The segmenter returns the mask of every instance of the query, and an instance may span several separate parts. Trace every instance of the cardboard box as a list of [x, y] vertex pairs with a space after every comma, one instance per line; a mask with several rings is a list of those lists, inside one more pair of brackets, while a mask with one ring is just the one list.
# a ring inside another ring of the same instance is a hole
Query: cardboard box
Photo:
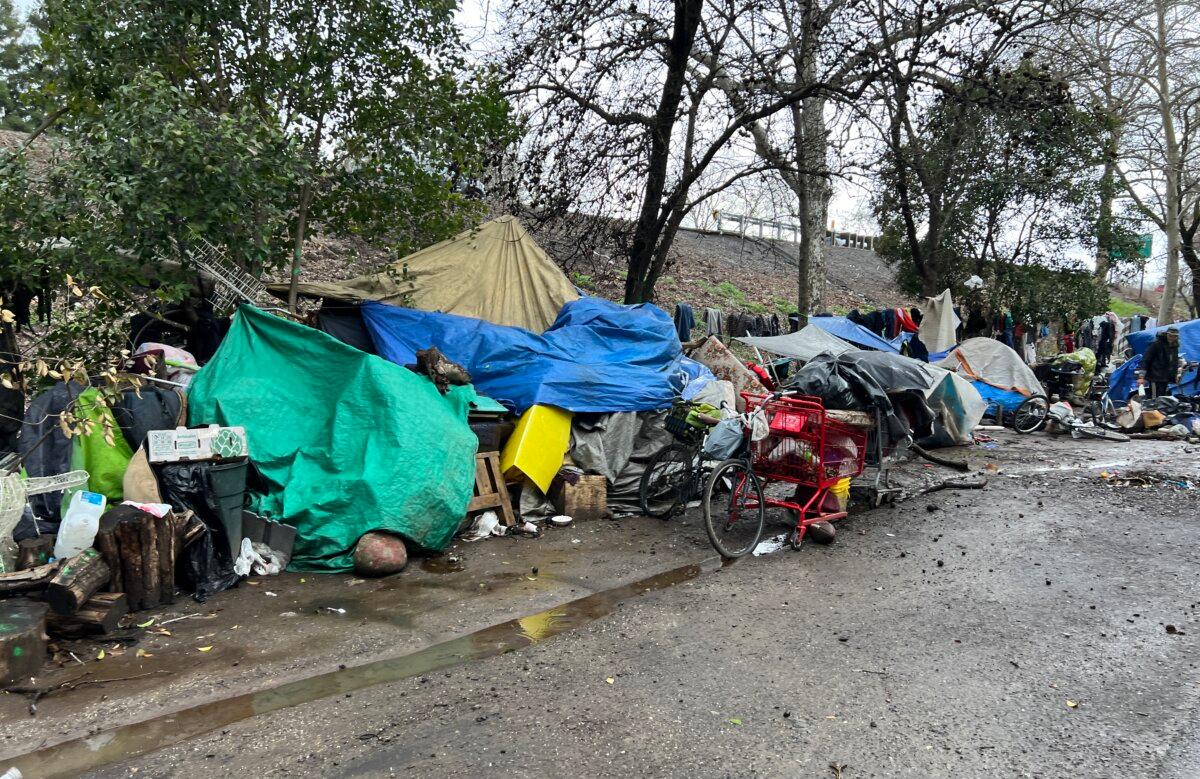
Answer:
[[601, 475], [581, 475], [575, 485], [564, 481], [556, 481], [552, 490], [551, 498], [556, 510], [559, 514], [569, 516], [577, 521], [596, 520], [608, 516], [607, 503], [607, 480]]
[[213, 425], [206, 428], [191, 429], [180, 427], [173, 430], [149, 431], [147, 441], [147, 455], [150, 463], [164, 463], [186, 461], [220, 460], [249, 456], [248, 446], [244, 427], [222, 427]]

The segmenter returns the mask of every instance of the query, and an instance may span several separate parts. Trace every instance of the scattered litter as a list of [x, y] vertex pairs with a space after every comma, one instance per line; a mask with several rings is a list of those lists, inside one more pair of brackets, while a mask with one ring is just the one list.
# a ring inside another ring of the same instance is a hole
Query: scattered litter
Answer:
[[279, 614], [280, 617], [288, 618], [298, 616], [297, 612], [293, 611], [286, 611]]
[[318, 612], [325, 612], [338, 614], [343, 615], [347, 613], [346, 608], [326, 606], [318, 609]]
[[506, 529], [500, 522], [499, 516], [493, 511], [485, 511], [476, 517], [471, 529], [463, 538], [464, 541], [478, 541], [493, 535], [502, 536], [506, 533]]
[[135, 657], [144, 658], [153, 657], [153, 654], [148, 652], [142, 648], [138, 648], [135, 653]]
[[212, 650], [214, 646], [208, 645], [210, 646], [199, 647], [197, 648], [199, 652], [206, 653]]
[[760, 542], [751, 553], [755, 556], [760, 556], [773, 553], [782, 549], [787, 540], [787, 534], [780, 534]]
[[1078, 707], [1078, 702], [1071, 700], [1067, 700], [1065, 705], [1069, 708], [1074, 709]]
[[97, 655], [96, 659], [99, 660], [104, 660], [106, 655], [106, 653], [104, 649], [100, 649]]
[[573, 522], [573, 518], [565, 515], [557, 515], [549, 518], [549, 522], [553, 525], [561, 527], [569, 525]]
[[582, 543], [581, 539], [572, 539], [571, 543], [574, 544], [578, 544]]
[[605, 681], [606, 681], [607, 684], [611, 685], [615, 684], [615, 678], [613, 677], [607, 677]]
[[533, 523], [529, 521], [524, 522], [509, 529], [512, 533], [529, 536], [535, 538], [539, 537], [541, 533], [540, 529]]
[[730, 721], [729, 722], [734, 725], [739, 726], [743, 724], [741, 719], [739, 718], [732, 718], [728, 720]]
[[144, 622], [135, 625], [139, 628], [148, 628], [154, 624], [155, 620], [156, 619], [152, 618]]
[[271, 597], [277, 597], [279, 596], [275, 593], [271, 591], [266, 591], [265, 590], [264, 595]]

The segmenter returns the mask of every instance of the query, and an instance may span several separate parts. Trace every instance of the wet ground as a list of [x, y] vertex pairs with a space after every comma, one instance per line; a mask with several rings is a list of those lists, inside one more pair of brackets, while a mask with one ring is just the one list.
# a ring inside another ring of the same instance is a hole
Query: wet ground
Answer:
[[[1116, 445], [997, 433], [997, 448], [952, 451], [992, 477], [985, 491], [942, 491], [840, 522], [838, 542], [716, 566], [694, 517], [669, 525], [639, 518], [553, 530], [540, 540], [495, 539], [461, 547], [457, 564], [444, 559], [382, 582], [320, 576], [273, 577], [197, 605], [166, 611], [119, 655], [80, 657], [47, 679], [69, 678], [85, 670], [98, 679], [165, 673], [51, 694], [30, 718], [25, 698], [0, 701], [0, 754], [15, 755], [93, 731], [93, 738], [21, 763], [29, 776], [70, 774], [92, 765], [104, 776], [149, 775], [384, 775], [419, 770], [432, 775], [512, 774], [645, 775], [834, 775], [829, 764], [845, 765], [842, 776], [1195, 776], [1200, 760], [1196, 745], [1197, 663], [1197, 491], [1178, 491], [1168, 481], [1200, 477], [1200, 454], [1181, 444], [1144, 441]], [[1135, 471], [1170, 479], [1123, 487], [1101, 476]], [[952, 474], [914, 464], [902, 476], [912, 486]], [[167, 748], [100, 770], [99, 764], [164, 744]], [[183, 613], [200, 615], [165, 625], [171, 636], [147, 632]]]

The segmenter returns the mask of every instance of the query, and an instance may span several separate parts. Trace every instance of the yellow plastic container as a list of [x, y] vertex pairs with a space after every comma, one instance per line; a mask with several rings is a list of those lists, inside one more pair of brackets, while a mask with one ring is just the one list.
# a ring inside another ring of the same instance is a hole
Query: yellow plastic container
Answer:
[[560, 469], [569, 446], [572, 413], [552, 406], [536, 405], [529, 408], [520, 418], [501, 454], [501, 469], [508, 478], [515, 478], [521, 473], [540, 488], [543, 492], [547, 492], [554, 477]]
[[845, 511], [849, 503], [849, 499], [851, 478], [843, 478], [836, 483], [830, 490], [830, 494], [834, 497], [837, 503], [839, 511]]

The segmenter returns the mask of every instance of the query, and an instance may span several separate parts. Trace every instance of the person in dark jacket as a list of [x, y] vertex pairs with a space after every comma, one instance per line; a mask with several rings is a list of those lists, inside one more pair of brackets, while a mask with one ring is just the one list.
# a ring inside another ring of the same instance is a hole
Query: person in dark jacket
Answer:
[[1177, 328], [1170, 328], [1166, 331], [1159, 333], [1144, 354], [1141, 366], [1152, 397], [1164, 396], [1169, 394], [1168, 386], [1177, 380], [1179, 368], [1179, 332]]

